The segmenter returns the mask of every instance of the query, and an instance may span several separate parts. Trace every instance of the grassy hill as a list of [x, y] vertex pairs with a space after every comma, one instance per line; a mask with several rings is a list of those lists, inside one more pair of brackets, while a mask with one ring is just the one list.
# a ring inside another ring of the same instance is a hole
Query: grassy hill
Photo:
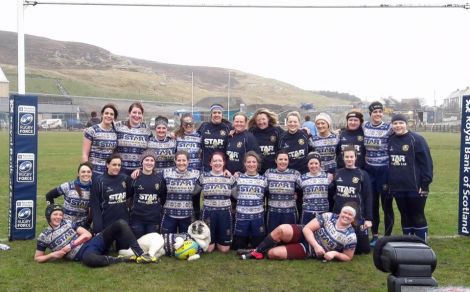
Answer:
[[[350, 103], [355, 100], [346, 101], [338, 97], [321, 95], [315, 92], [304, 90], [284, 82], [226, 68], [175, 65], [126, 57], [115, 55], [108, 51], [92, 45], [73, 42], [63, 42], [35, 36], [27, 35], [25, 40], [26, 48], [26, 91], [31, 92], [93, 96], [120, 98], [132, 98], [145, 100], [176, 101], [189, 104], [191, 97], [191, 73], [194, 73], [194, 95], [196, 102], [211, 96], [227, 96], [227, 88], [228, 72], [231, 72], [230, 96], [240, 98], [245, 104], [258, 104], [269, 103], [283, 105], [298, 105], [303, 102], [313, 103], [318, 107], [329, 105]], [[17, 91], [16, 58], [16, 33], [0, 31], [0, 64], [10, 82], [10, 91]]]

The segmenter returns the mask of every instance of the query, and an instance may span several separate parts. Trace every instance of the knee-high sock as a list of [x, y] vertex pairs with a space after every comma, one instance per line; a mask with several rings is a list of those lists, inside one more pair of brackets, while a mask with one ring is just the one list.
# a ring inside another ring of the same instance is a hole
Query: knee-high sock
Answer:
[[256, 247], [256, 251], [260, 252], [261, 253], [265, 253], [270, 249], [274, 247], [279, 243], [273, 239], [271, 235], [272, 234], [268, 234], [260, 244]]

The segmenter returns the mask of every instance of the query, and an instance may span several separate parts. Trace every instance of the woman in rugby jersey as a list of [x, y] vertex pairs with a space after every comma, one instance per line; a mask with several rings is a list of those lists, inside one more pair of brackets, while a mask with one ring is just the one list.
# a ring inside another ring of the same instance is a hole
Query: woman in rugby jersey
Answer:
[[140, 102], [136, 102], [131, 104], [128, 110], [128, 120], [122, 125], [116, 127], [117, 137], [117, 146], [116, 151], [122, 158], [122, 172], [129, 175], [140, 166], [140, 161], [141, 155], [147, 148], [149, 139], [152, 135], [150, 130], [143, 121], [144, 108]]
[[168, 118], [161, 116], [157, 116], [155, 119], [155, 134], [149, 139], [148, 143], [147, 150], [152, 151], [155, 155], [156, 160], [155, 163], [155, 170], [160, 173], [162, 173], [164, 169], [173, 168], [175, 165], [174, 159], [176, 150], [176, 142], [173, 138], [168, 135]]
[[[114, 153], [106, 159], [107, 172], [93, 180], [91, 192], [90, 202], [93, 224], [93, 231], [95, 235], [103, 231], [108, 226], [121, 219], [128, 223], [129, 221], [129, 206], [131, 195], [132, 180], [126, 175], [121, 172], [122, 160], [119, 154]], [[121, 249], [122, 245], [118, 241], [117, 245], [117, 249]]]
[[264, 175], [266, 177], [268, 185], [268, 196], [267, 232], [270, 232], [278, 226], [282, 224], [295, 224], [297, 221], [296, 194], [296, 183], [300, 176], [298, 171], [288, 168], [289, 164], [289, 157], [286, 150], [280, 150], [276, 155], [275, 160], [277, 167], [268, 169]]
[[332, 132], [332, 119], [327, 113], [321, 113], [316, 116], [315, 120], [315, 124], [317, 129], [317, 135], [312, 138], [312, 146], [315, 152], [319, 153], [321, 157], [321, 165], [323, 170], [328, 174], [328, 178], [331, 183], [332, 179], [337, 167], [336, 162], [336, 149], [338, 142], [338, 136]]
[[300, 224], [305, 225], [318, 215], [328, 211], [329, 210], [328, 191], [329, 182], [327, 174], [321, 169], [321, 155], [317, 152], [311, 152], [308, 156], [308, 164], [309, 172], [301, 175], [296, 182], [303, 199], [302, 204], [302, 211], [300, 220]]
[[178, 151], [175, 155], [175, 163], [176, 167], [163, 170], [163, 177], [166, 187], [166, 200], [163, 209], [163, 216], [161, 226], [161, 233], [177, 233], [186, 232], [194, 217], [198, 217], [197, 213], [200, 208], [199, 203], [192, 199], [195, 194], [195, 186], [200, 174], [199, 170], [188, 169], [189, 159], [189, 154], [184, 151]]
[[92, 183], [91, 179], [92, 175], [92, 165], [88, 162], [83, 162], [78, 167], [78, 176], [73, 180], [63, 183], [59, 186], [49, 191], [46, 195], [46, 200], [47, 204], [54, 204], [54, 200], [61, 196], [65, 197], [63, 206], [64, 212], [64, 219], [71, 221], [74, 224], [88, 229], [90, 224], [88, 219], [89, 217], [89, 212], [90, 194]]
[[195, 131], [195, 126], [193, 118], [191, 114], [187, 113], [182, 115], [180, 119], [180, 124], [179, 128], [175, 131], [174, 135], [176, 140], [176, 151], [183, 150], [189, 153], [189, 169], [201, 170], [201, 137], [199, 133]]
[[233, 125], [234, 131], [229, 137], [226, 148], [227, 162], [226, 169], [233, 174], [244, 171], [243, 161], [245, 156], [247, 152], [251, 151], [260, 152], [259, 147], [257, 141], [252, 133], [248, 131], [246, 126], [248, 119], [246, 114], [239, 112], [234, 115], [233, 120]]
[[355, 252], [357, 254], [365, 253], [366, 254], [370, 252], [370, 245], [368, 237], [368, 230], [372, 225], [372, 192], [369, 177], [366, 171], [362, 170], [356, 166], [357, 155], [354, 146], [348, 146], [343, 151], [343, 159], [346, 167], [337, 170], [331, 187], [334, 202], [333, 209], [333, 213], [339, 213], [346, 204], [353, 204], [357, 205], [357, 214], [355, 220], [356, 224], [354, 227], [357, 238], [357, 246]]
[[113, 104], [106, 104], [101, 110], [101, 122], [84, 130], [84, 135], [82, 147], [82, 162], [90, 162], [92, 166], [94, 176], [102, 174], [106, 172], [106, 160], [115, 150], [117, 146], [117, 136], [114, 125], [114, 122], [118, 115], [118, 112], [116, 108]]
[[229, 122], [223, 118], [223, 107], [219, 104], [213, 104], [210, 108], [210, 113], [211, 117], [210, 122], [206, 122], [202, 123], [197, 131], [201, 136], [202, 163], [204, 171], [210, 171], [210, 158], [212, 154], [217, 151], [225, 152], [227, 146], [228, 136], [231, 130], [231, 126]]
[[258, 173], [261, 165], [261, 158], [256, 152], [252, 151], [246, 153], [244, 160], [245, 173], [240, 173], [236, 179], [236, 186], [233, 191], [232, 195], [237, 200], [235, 221], [234, 234], [234, 249], [246, 249], [250, 246], [255, 246], [262, 241], [265, 235], [264, 208], [264, 199], [267, 188], [267, 182], [266, 178]]
[[210, 228], [211, 234], [211, 242], [207, 252], [212, 252], [216, 246], [218, 250], [225, 253], [229, 251], [232, 240], [232, 222], [231, 199], [231, 193], [235, 183], [235, 178], [232, 176], [224, 176], [225, 156], [222, 152], [213, 152], [210, 162], [211, 171], [202, 173], [198, 181], [198, 185], [200, 188], [203, 201], [202, 219], [207, 223]]
[[284, 131], [279, 125], [277, 115], [273, 112], [265, 108], [260, 108], [253, 114], [248, 123], [248, 129], [255, 137], [259, 146], [262, 159], [262, 165], [260, 170], [260, 174], [264, 174], [267, 169], [277, 167], [275, 161], [275, 156], [279, 148], [279, 140]]

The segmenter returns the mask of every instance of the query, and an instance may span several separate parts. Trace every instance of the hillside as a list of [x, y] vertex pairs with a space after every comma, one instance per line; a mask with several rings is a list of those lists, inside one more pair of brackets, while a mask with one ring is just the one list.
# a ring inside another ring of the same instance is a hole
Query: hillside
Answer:
[[[88, 44], [73, 42], [63, 42], [35, 36], [27, 35], [25, 40], [26, 48], [27, 86], [26, 90], [30, 92], [123, 98], [179, 102], [186, 104], [190, 103], [191, 95], [191, 73], [194, 73], [194, 96], [196, 101], [213, 97], [227, 96], [227, 88], [228, 72], [231, 71], [230, 95], [247, 104], [272, 104], [297, 106], [301, 103], [312, 103], [319, 107], [329, 105], [350, 103], [355, 100], [345, 100], [330, 94], [326, 96], [316, 92], [304, 90], [283, 82], [235, 70], [224, 68], [186, 66], [162, 63], [115, 55], [104, 49]], [[17, 61], [17, 42], [16, 33], [0, 31], [0, 65], [10, 81], [10, 91], [16, 91], [17, 85], [16, 65]]]

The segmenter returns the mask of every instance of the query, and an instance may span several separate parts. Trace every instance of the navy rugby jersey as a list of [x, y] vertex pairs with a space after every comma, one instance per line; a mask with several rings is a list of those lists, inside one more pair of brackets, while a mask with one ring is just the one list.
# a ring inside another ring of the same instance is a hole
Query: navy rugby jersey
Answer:
[[106, 173], [94, 180], [91, 192], [90, 203], [93, 219], [93, 232], [98, 233], [117, 220], [122, 219], [129, 223], [128, 201], [127, 201], [131, 193], [132, 180], [127, 175], [121, 174], [113, 176]]
[[310, 174], [310, 172], [301, 175], [297, 180], [297, 185], [301, 191], [303, 200], [302, 207], [302, 212], [313, 212], [320, 213], [325, 212], [329, 210], [328, 191], [328, 186], [329, 186], [327, 173], [322, 170], [319, 174], [315, 175]]
[[192, 198], [195, 188], [197, 180], [201, 173], [197, 170], [187, 170], [184, 172], [180, 172], [175, 168], [170, 169], [164, 169], [163, 176], [167, 190], [166, 201], [164, 205], [164, 213], [175, 218], [185, 218], [193, 216], [193, 203]]
[[268, 191], [268, 206], [270, 212], [283, 213], [292, 213], [296, 211], [296, 203], [295, 196], [296, 186], [296, 182], [300, 176], [300, 173], [298, 171], [291, 169], [287, 169], [284, 171], [280, 171], [276, 169], [272, 168], [266, 171], [264, 175], [266, 177], [268, 185], [267, 187]]
[[160, 219], [162, 204], [165, 200], [166, 188], [162, 173], [155, 173], [148, 175], [141, 173], [138, 178], [135, 179], [132, 184], [132, 189], [133, 203], [131, 213], [131, 220], [135, 219], [141, 222], [158, 224]]
[[210, 159], [213, 152], [219, 151], [225, 154], [229, 133], [231, 129], [230, 124], [223, 122], [219, 124], [215, 124], [208, 122], [202, 123], [197, 132], [201, 135], [202, 162], [205, 171], [210, 171]]
[[366, 150], [366, 154], [365, 159], [366, 164], [373, 166], [387, 166], [389, 162], [388, 145], [388, 141], [390, 136], [392, 132], [391, 124], [382, 122], [378, 125], [374, 126], [371, 122], [365, 122], [363, 126], [364, 138], [364, 145]]
[[[71, 221], [63, 220], [58, 227], [54, 228], [50, 226], [43, 230], [39, 235], [37, 239], [37, 250], [45, 252], [48, 247], [52, 252], [60, 250], [71, 243], [72, 241], [76, 240], [79, 236], [75, 230], [74, 226]], [[83, 244], [80, 244], [71, 249], [65, 256], [67, 259], [74, 260]]]
[[390, 191], [396, 192], [405, 191], [413, 191], [418, 192], [420, 188], [425, 191], [429, 191], [429, 185], [432, 181], [433, 177], [433, 163], [429, 148], [423, 137], [413, 132], [408, 132], [403, 135], [392, 135], [389, 140], [389, 152], [390, 156], [389, 177], [389, 185]]
[[284, 131], [282, 128], [278, 127], [269, 126], [265, 129], [260, 129], [256, 127], [252, 128], [249, 130], [255, 137], [258, 143], [259, 148], [262, 156], [262, 163], [261, 167], [260, 174], [264, 174], [267, 169], [272, 168], [276, 168], [275, 155], [279, 149], [279, 140]]
[[176, 137], [176, 150], [178, 151], [183, 150], [189, 153], [189, 169], [201, 170], [201, 138], [200, 133], [194, 132], [190, 134], [185, 134], [181, 137]]
[[49, 192], [46, 196], [47, 201], [51, 204], [54, 203], [54, 199], [63, 194], [64, 200], [63, 206], [64, 212], [64, 219], [72, 222], [78, 226], [82, 226], [82, 227], [87, 225], [88, 212], [90, 201], [90, 197], [91, 181], [88, 186], [80, 187], [81, 193], [81, 197], [78, 193], [75, 188], [76, 180], [71, 180], [73, 181], [66, 182], [62, 184], [55, 189]]
[[247, 131], [244, 131], [240, 133], [236, 133], [231, 137], [229, 137], [227, 144], [226, 150], [227, 160], [226, 169], [230, 171], [233, 175], [236, 172], [244, 172], [244, 166], [243, 162], [245, 155], [248, 151], [254, 151], [260, 154], [258, 143], [252, 133]]
[[262, 175], [256, 174], [258, 175], [250, 176], [242, 172], [236, 180], [236, 185], [232, 194], [237, 199], [236, 214], [236, 219], [246, 220], [263, 218], [264, 214], [264, 197], [267, 190], [267, 179]]
[[339, 141], [337, 145], [336, 151], [337, 161], [337, 168], [342, 168], [345, 166], [343, 158], [343, 151], [346, 146], [354, 146], [357, 153], [356, 166], [360, 168], [364, 169], [365, 163], [365, 158], [366, 152], [364, 144], [364, 133], [362, 127], [357, 128], [359, 129], [354, 130], [342, 129], [339, 137]]
[[231, 208], [231, 193], [235, 183], [235, 177], [225, 177], [224, 174], [215, 175], [210, 172], [205, 172], [200, 175], [198, 182], [202, 189], [201, 193], [203, 197], [203, 205], [204, 209], [209, 210], [226, 210]]
[[320, 156], [321, 162], [321, 166], [324, 171], [328, 173], [334, 173], [337, 167], [336, 162], [336, 149], [338, 142], [338, 138], [336, 134], [331, 133], [326, 137], [316, 136], [312, 137], [313, 150], [319, 153], [321, 157]]
[[359, 208], [357, 211], [356, 219], [372, 220], [372, 193], [370, 181], [367, 172], [358, 168], [351, 169], [347, 168], [343, 168], [338, 170], [337, 169], [333, 182], [333, 187], [332, 189], [335, 193], [333, 198], [334, 202], [333, 212], [339, 214], [344, 205], [349, 202], [355, 202]]
[[[344, 250], [348, 250], [355, 249], [357, 243], [357, 239], [356, 234], [353, 227], [351, 226], [346, 229], [336, 229], [336, 223], [339, 219], [339, 215], [327, 212], [317, 217], [317, 219], [320, 225], [320, 229], [314, 232], [314, 236], [316, 241], [320, 244], [326, 252], [330, 251], [334, 251], [343, 252]], [[315, 251], [311, 250], [313, 255]]]
[[122, 171], [129, 175], [136, 169], [140, 167], [141, 161], [141, 155], [143, 151], [147, 149], [147, 145], [149, 140], [151, 136], [151, 132], [149, 128], [143, 123], [137, 127], [133, 127], [129, 128], [127, 125], [123, 125], [116, 127], [118, 145], [116, 150], [116, 152], [120, 154], [122, 159]]
[[152, 150], [156, 157], [155, 166], [155, 170], [160, 173], [164, 171], [162, 169], [174, 167], [175, 165], [176, 141], [170, 137], [166, 137], [162, 140], [157, 140], [159, 139], [153, 136], [149, 140], [147, 149]]
[[288, 132], [284, 132], [279, 141], [279, 149], [284, 149], [288, 152], [289, 160], [289, 168], [299, 171], [300, 173], [304, 173], [308, 171], [308, 162], [307, 157], [309, 152], [313, 150], [313, 146], [312, 142], [307, 133], [303, 130], [298, 130], [296, 133], [292, 134]]
[[97, 124], [84, 130], [84, 138], [85, 138], [91, 141], [91, 145], [90, 152], [88, 156], [88, 161], [92, 164], [93, 168], [93, 173], [98, 174], [103, 174], [106, 170], [106, 160], [115, 150], [118, 144], [117, 140], [117, 136], [116, 132], [114, 128], [108, 130], [102, 129], [100, 125]]

